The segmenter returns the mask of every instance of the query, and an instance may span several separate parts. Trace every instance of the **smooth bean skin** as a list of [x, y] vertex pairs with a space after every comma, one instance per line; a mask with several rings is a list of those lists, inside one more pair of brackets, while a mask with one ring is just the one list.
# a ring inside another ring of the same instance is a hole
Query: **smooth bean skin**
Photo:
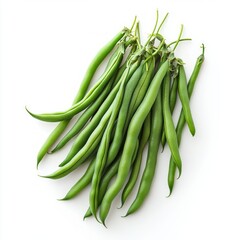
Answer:
[[[84, 188], [90, 184], [92, 179], [92, 175], [90, 170], [87, 170], [84, 174], [71, 188], [65, 196], [64, 198], [60, 199], [61, 200], [69, 200], [73, 198], [81, 192]], [[96, 159], [95, 157], [90, 163], [88, 167], [88, 169], [93, 169], [94, 171], [94, 166]]]
[[[170, 107], [171, 113], [173, 113], [176, 103], [177, 98], [178, 86], [178, 81], [177, 77], [173, 79], [173, 83], [171, 87], [170, 98]], [[166, 140], [165, 132], [163, 130], [161, 142], [162, 146], [162, 150], [163, 150], [165, 146]]]
[[155, 172], [158, 156], [159, 145], [160, 145], [161, 134], [163, 127], [163, 115], [162, 110], [161, 95], [161, 91], [159, 91], [159, 93], [151, 111], [151, 125], [150, 129], [151, 129], [149, 140], [148, 154], [146, 164], [141, 180], [137, 195], [134, 201], [131, 205], [126, 215], [126, 216], [131, 214], [138, 210], [142, 205], [144, 201], [149, 193]]
[[125, 132], [127, 129], [127, 127], [130, 121], [136, 110], [141, 103], [145, 95], [151, 80], [154, 72], [155, 62], [155, 58], [152, 58], [148, 63], [148, 68], [144, 71], [142, 76], [140, 80], [139, 79], [139, 83], [134, 92], [132, 98], [129, 108], [129, 114], [128, 114], [124, 130]]
[[82, 81], [78, 92], [74, 100], [73, 104], [75, 104], [79, 102], [85, 95], [87, 91], [94, 74], [96, 74], [95, 73], [99, 66], [102, 62], [112, 50], [120, 39], [122, 39], [126, 32], [124, 29], [115, 35], [112, 40], [111, 40], [103, 47], [101, 49], [96, 55], [89, 65]]
[[177, 136], [174, 125], [170, 109], [169, 102], [170, 82], [170, 73], [168, 72], [164, 80], [163, 85], [163, 109], [164, 125], [164, 129], [166, 136], [167, 142], [169, 146], [172, 156], [173, 154], [174, 159], [179, 171], [179, 176], [181, 175], [182, 165], [182, 163], [179, 151], [178, 145]]
[[[99, 207], [101, 203], [104, 196], [106, 192], [110, 182], [112, 179], [117, 173], [121, 157], [121, 154], [120, 154], [105, 173], [104, 174], [100, 184], [99, 190], [98, 201], [98, 205]], [[139, 145], [139, 141], [137, 141], [137, 143], [135, 147], [135, 150], [134, 155], [132, 160], [133, 162], [137, 154]], [[93, 215], [92, 214], [90, 207], [89, 207], [85, 215], [84, 214], [84, 219]]]
[[136, 183], [137, 179], [139, 175], [142, 159], [142, 155], [145, 147], [148, 141], [150, 133], [150, 120], [151, 122], [150, 114], [148, 114], [143, 126], [143, 130], [142, 134], [140, 138], [141, 139], [139, 145], [138, 151], [136, 157], [136, 158], [133, 164], [133, 168], [128, 181], [123, 190], [121, 198], [121, 207], [123, 206], [126, 200], [131, 193]]
[[166, 74], [169, 68], [169, 61], [163, 62], [163, 64], [155, 75], [142, 102], [141, 104], [135, 113], [129, 125], [128, 131], [124, 146], [123, 152], [119, 168], [117, 177], [113, 185], [109, 188], [104, 197], [102, 203], [100, 207], [100, 219], [105, 226], [105, 220], [107, 216], [111, 206], [112, 201], [119, 192], [123, 186], [128, 174], [129, 170], [131, 166], [131, 161], [128, 160], [132, 158], [134, 153], [134, 149], [132, 148], [132, 144], [137, 142], [138, 137], [139, 133], [146, 118], [151, 108], [154, 103], [161, 85], [162, 81]]
[[70, 161], [59, 169], [53, 173], [49, 175], [42, 177], [48, 178], [57, 179], [65, 176], [74, 170], [82, 163], [82, 159], [93, 147], [96, 148], [101, 140], [103, 134], [108, 121], [111, 115], [112, 108], [109, 108], [96, 129], [93, 132], [89, 138], [86, 143]]
[[[116, 174], [117, 173], [120, 161], [120, 159], [118, 159], [118, 160], [114, 162], [112, 166], [106, 172], [106, 174], [104, 174], [103, 179], [101, 181], [99, 189], [99, 193], [98, 206], [100, 205], [105, 193], [106, 193], [108, 186], [111, 180]], [[92, 213], [90, 208], [90, 206], [84, 216], [84, 219], [88, 217], [92, 216]]]
[[111, 116], [111, 114], [108, 110], [110, 106], [113, 102], [120, 87], [122, 81], [127, 77], [127, 81], [137, 66], [137, 63], [134, 63], [134, 64], [130, 66], [130, 70], [125, 69], [125, 70], [122, 75], [121, 78], [117, 84], [110, 93], [107, 98], [103, 103], [93, 118], [90, 122], [77, 137], [67, 156], [65, 159], [59, 166], [63, 166], [71, 160], [84, 145], [89, 137], [92, 133], [95, 128], [96, 128], [103, 117], [103, 115], [104, 117], [107, 111]]
[[[92, 78], [96, 71], [99, 66], [106, 57], [112, 50], [117, 43], [124, 35], [126, 31], [124, 30], [122, 31], [121, 31], [111, 40], [99, 51], [91, 62], [82, 81], [77, 94], [73, 102], [73, 105], [83, 99], [91, 82]], [[57, 140], [66, 128], [67, 127], [70, 120], [66, 120], [64, 121], [59, 123], [52, 132], [46, 140], [40, 149], [37, 156], [37, 167], [41, 161], [46, 154], [52, 146]]]
[[142, 74], [143, 67], [144, 67], [142, 63], [135, 71], [134, 73], [129, 80], [126, 87], [126, 92], [125, 90], [123, 101], [119, 112], [119, 116], [118, 116], [116, 129], [114, 135], [114, 137], [109, 150], [108, 159], [108, 163], [110, 164], [117, 155], [119, 150], [121, 146], [122, 145], [118, 143], [121, 143], [125, 134], [124, 127], [126, 124], [126, 120], [128, 113], [129, 107], [132, 97], [134, 91], [137, 85]]
[[95, 102], [80, 116], [74, 125], [68, 132], [61, 140], [57, 145], [51, 152], [52, 153], [53, 153], [59, 150], [65, 146], [73, 137], [77, 135], [89, 120], [92, 116], [99, 108], [101, 104], [102, 104], [106, 97], [109, 93], [111, 89], [111, 85], [109, 84]]
[[182, 107], [185, 117], [187, 123], [190, 131], [193, 136], [195, 135], [195, 126], [193, 120], [191, 111], [190, 106], [188, 93], [187, 86], [187, 82], [185, 70], [183, 65], [180, 65], [179, 68], [179, 76], [178, 91], [179, 97], [181, 101], [182, 105]]
[[113, 103], [113, 108], [111, 116], [105, 131], [98, 150], [95, 166], [91, 187], [89, 199], [90, 207], [92, 213], [95, 217], [97, 219], [96, 213], [98, 205], [98, 198], [99, 186], [102, 174], [103, 171], [106, 164], [109, 148], [111, 135], [114, 124], [115, 121], [118, 115], [122, 102], [124, 96], [124, 92], [126, 84], [127, 81], [126, 81], [129, 70], [127, 67], [126, 71], [127, 73], [121, 84], [120, 88]]
[[[201, 69], [201, 67], [204, 61], [204, 53], [202, 53], [198, 58], [194, 67], [194, 69], [189, 80], [188, 85], [188, 93], [189, 99], [191, 98], [196, 81], [198, 76]], [[170, 196], [172, 192], [174, 185], [175, 180], [176, 166], [173, 158], [171, 155], [169, 166], [168, 177], [169, 195]], [[184, 127], [186, 123], [185, 117], [182, 109], [180, 115], [177, 125], [176, 130], [178, 141], [178, 145], [180, 146], [182, 134]]]
[[110, 82], [109, 81], [117, 70], [122, 60], [124, 52], [124, 48], [119, 46], [118, 53], [115, 58], [111, 65], [103, 74], [100, 78], [100, 79], [87, 94], [82, 100], [71, 107], [71, 108], [64, 112], [60, 112], [43, 114], [35, 114], [31, 113], [28, 109], [25, 110], [27, 110], [29, 114], [38, 119], [43, 121], [54, 122], [66, 120], [71, 119], [72, 117], [85, 109], [93, 103], [101, 93], [106, 85]]
[[51, 133], [45, 141], [44, 143], [40, 149], [37, 156], [37, 169], [39, 165], [43, 158], [52, 146], [57, 140], [69, 124], [70, 120], [66, 120], [59, 123]]

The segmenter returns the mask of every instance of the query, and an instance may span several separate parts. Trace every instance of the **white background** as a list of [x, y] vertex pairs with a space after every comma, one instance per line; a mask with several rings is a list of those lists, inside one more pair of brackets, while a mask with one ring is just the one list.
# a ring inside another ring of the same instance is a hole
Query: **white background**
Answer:
[[[240, 209], [239, 146], [239, 55], [239, 26], [240, 18], [238, 1], [190, 0], [147, 1], [127, 0], [116, 1], [104, 0], [99, 1], [39, 0], [1, 0], [0, 55], [1, 62], [0, 85], [0, 135], [1, 141], [0, 148], [0, 240], [23, 239], [27, 240], [54, 239], [85, 239], [89, 240], [128, 239], [200, 240], [205, 239], [240, 239], [239, 226]], [[151, 31], [155, 20], [155, 8], [159, 8], [160, 18], [167, 12], [171, 13], [162, 30], [168, 41], [176, 40], [181, 22], [185, 25], [183, 37], [191, 37], [193, 41], [180, 44], [177, 50], [177, 55], [185, 60], [188, 76], [200, 51], [202, 41], [206, 46], [206, 60], [196, 85], [191, 104], [197, 131], [193, 139], [185, 128], [181, 150], [183, 161], [183, 173], [181, 179], [177, 181], [173, 194], [168, 199], [167, 174], [169, 155], [168, 147], [159, 158], [156, 174], [150, 194], [142, 208], [135, 214], [126, 218], [121, 218], [126, 212], [137, 191], [120, 211], [115, 208], [119, 205], [119, 197], [114, 203], [107, 220], [108, 230], [91, 218], [83, 222], [82, 218], [88, 206], [88, 189], [72, 201], [62, 202], [55, 200], [62, 197], [84, 171], [75, 171], [72, 175], [57, 181], [39, 178], [36, 174], [51, 173], [66, 154], [69, 148], [45, 159], [37, 173], [36, 166], [36, 155], [41, 145], [56, 124], [44, 123], [31, 118], [24, 109], [26, 104], [33, 112], [41, 112], [63, 110], [70, 106], [85, 70], [95, 53], [124, 26], [130, 26], [135, 15], [140, 19], [144, 40]]]

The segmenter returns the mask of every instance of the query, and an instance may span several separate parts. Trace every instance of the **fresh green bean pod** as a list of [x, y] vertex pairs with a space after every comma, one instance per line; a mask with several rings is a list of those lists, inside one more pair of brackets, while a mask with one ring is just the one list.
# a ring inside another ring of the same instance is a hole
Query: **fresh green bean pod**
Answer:
[[133, 117], [130, 123], [128, 130], [127, 135], [124, 146], [122, 158], [120, 163], [117, 177], [113, 185], [109, 188], [104, 197], [100, 209], [100, 218], [103, 224], [105, 224], [105, 220], [107, 216], [111, 206], [112, 201], [119, 192], [123, 186], [126, 179], [128, 175], [129, 170], [131, 166], [131, 162], [128, 160], [132, 158], [134, 153], [134, 149], [132, 148], [132, 144], [137, 141], [139, 133], [146, 118], [151, 108], [154, 103], [160, 88], [162, 81], [166, 74], [169, 68], [169, 61], [167, 60], [160, 68], [154, 77], [142, 102]]
[[82, 162], [83, 157], [87, 154], [93, 149], [91, 148], [96, 148], [101, 140], [102, 136], [104, 133], [107, 124], [111, 115], [112, 110], [111, 106], [105, 114], [98, 126], [93, 132], [89, 138], [86, 143], [70, 161], [59, 169], [53, 173], [47, 176], [42, 176], [48, 178], [57, 179], [65, 176], [77, 168]]
[[[112, 103], [113, 102], [116, 95], [119, 90], [122, 81], [127, 77], [127, 82], [131, 76], [138, 66], [139, 65], [137, 62], [130, 66], [130, 70], [129, 71], [125, 69], [124, 73], [122, 74], [121, 78], [110, 93], [97, 112], [88, 125], [83, 130], [78, 136], [65, 159], [59, 166], [63, 166], [71, 160], [84, 145], [89, 137], [92, 133], [93, 131], [98, 125], [104, 115], [109, 108]], [[110, 112], [107, 114], [111, 114]]]
[[190, 131], [193, 136], [195, 135], [195, 126], [193, 120], [191, 111], [190, 106], [188, 93], [187, 86], [187, 81], [185, 72], [184, 67], [185, 66], [181, 65], [179, 67], [179, 76], [178, 91], [179, 97], [181, 101], [182, 105], [183, 112]]
[[155, 62], [155, 58], [151, 58], [147, 63], [148, 67], [145, 69], [143, 74], [140, 80], [139, 79], [139, 83], [134, 92], [132, 98], [129, 108], [129, 113], [127, 116], [126, 125], [125, 123], [124, 133], [127, 129], [127, 127], [132, 117], [137, 109], [141, 103], [146, 93], [152, 78], [154, 72]]
[[52, 153], [53, 153], [59, 150], [65, 146], [73, 137], [77, 135], [89, 120], [99, 108], [100, 106], [106, 98], [106, 97], [109, 93], [111, 89], [111, 85], [109, 84], [104, 90], [97, 100], [88, 108], [86, 110], [78, 119], [74, 125], [51, 152]]
[[82, 111], [92, 104], [97, 98], [103, 90], [104, 88], [109, 82], [119, 67], [120, 64], [122, 60], [125, 49], [123, 44], [120, 44], [117, 50], [118, 54], [117, 53], [112, 63], [108, 68], [102, 75], [100, 79], [86, 95], [82, 100], [71, 107], [71, 108], [64, 112], [60, 112], [43, 114], [34, 114], [30, 112], [30, 111], [26, 109], [29, 113], [29, 114], [38, 119], [44, 121], [54, 122], [66, 120], [70, 119], [75, 115]]
[[121, 198], [121, 207], [123, 206], [126, 200], [131, 193], [136, 183], [137, 179], [139, 175], [142, 159], [143, 152], [146, 145], [148, 141], [150, 133], [150, 114], [149, 114], [146, 119], [143, 126], [143, 131], [142, 133], [140, 142], [136, 158], [133, 164], [133, 168], [128, 181], [123, 190]]
[[[189, 99], [191, 98], [195, 84], [196, 81], [203, 63], [204, 61], [204, 45], [203, 48], [203, 53], [198, 57], [192, 73], [188, 83], [188, 93]], [[168, 180], [168, 184], [170, 192], [169, 193], [169, 197], [171, 194], [174, 186], [175, 178], [176, 166], [174, 160], [172, 156], [171, 156], [169, 165]], [[176, 130], [178, 141], [178, 145], [180, 146], [182, 134], [184, 127], [186, 123], [185, 117], [182, 109], [180, 115], [177, 125]]]
[[[92, 78], [96, 71], [99, 66], [106, 57], [112, 50], [119, 40], [125, 35], [126, 31], [127, 30], [122, 30], [98, 52], [90, 64], [82, 81], [76, 96], [73, 102], [73, 105], [82, 100], [86, 93], [92, 79]], [[46, 140], [39, 151], [37, 157], [37, 167], [41, 161], [46, 154], [66, 128], [70, 120], [66, 120], [64, 121], [59, 123]]]
[[114, 124], [115, 121], [118, 115], [122, 102], [124, 96], [124, 92], [126, 84], [126, 80], [128, 75], [129, 70], [129, 66], [126, 70], [127, 72], [125, 79], [124, 78], [122, 82], [119, 90], [113, 103], [113, 108], [110, 119], [107, 126], [100, 144], [97, 155], [94, 172], [92, 180], [90, 195], [89, 197], [90, 207], [92, 213], [95, 217], [97, 219], [96, 213], [98, 205], [98, 200], [99, 186], [102, 174], [103, 171], [106, 164], [108, 153], [110, 142], [111, 135]]
[[108, 159], [108, 163], [110, 164], [115, 158], [116, 157], [121, 146], [120, 142], [121, 143], [123, 139], [125, 133], [124, 128], [126, 124], [126, 119], [128, 114], [129, 108], [130, 103], [135, 89], [138, 84], [141, 77], [144, 65], [145, 64], [141, 64], [136, 70], [132, 76], [129, 80], [126, 87], [126, 92], [125, 90], [123, 101], [120, 109], [115, 132], [113, 140], [109, 150]]
[[[178, 83], [177, 76], [173, 79], [173, 83], [171, 87], [170, 96], [170, 101], [169, 99], [170, 103], [169, 103], [170, 105], [170, 109], [171, 113], [173, 113], [176, 103], [177, 97], [178, 87]], [[161, 143], [162, 145], [162, 149], [164, 149], [166, 141], [166, 138], [164, 130], [162, 133]]]
[[164, 80], [163, 85], [163, 107], [164, 125], [164, 129], [166, 136], [167, 142], [169, 146], [172, 156], [173, 154], [174, 159], [179, 171], [179, 176], [181, 175], [182, 165], [182, 163], [180, 155], [178, 146], [177, 137], [173, 121], [170, 109], [169, 102], [170, 82], [170, 72], [168, 72]]
[[137, 195], [134, 201], [131, 205], [126, 215], [126, 216], [131, 214], [138, 210], [142, 205], [144, 201], [149, 193], [155, 172], [158, 156], [159, 145], [160, 145], [161, 134], [163, 127], [163, 118], [161, 96], [161, 91], [159, 91], [157, 98], [152, 108], [151, 113], [151, 122], [149, 142], [148, 153], [146, 165], [143, 173]]
[[[107, 170], [106, 170], [100, 183], [98, 199], [98, 205], [99, 207], [101, 203], [104, 196], [106, 192], [110, 182], [112, 179], [117, 173], [121, 157], [121, 153]], [[135, 158], [137, 154], [139, 145], [139, 141], [137, 141], [135, 148], [135, 149], [132, 161], [134, 161]], [[84, 219], [93, 215], [92, 214], [90, 207], [89, 207], [85, 215], [84, 214]]]

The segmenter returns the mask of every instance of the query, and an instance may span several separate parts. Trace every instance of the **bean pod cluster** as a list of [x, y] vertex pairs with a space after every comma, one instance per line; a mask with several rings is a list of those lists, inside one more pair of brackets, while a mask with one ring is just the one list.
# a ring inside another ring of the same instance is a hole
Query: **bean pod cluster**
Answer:
[[[134, 188], [138, 187], [137, 195], [128, 210], [126, 216], [136, 212], [143, 204], [149, 193], [154, 176], [159, 154], [159, 148], [163, 150], [166, 142], [169, 147], [171, 154], [169, 163], [168, 180], [170, 195], [172, 192], [177, 172], [179, 178], [182, 171], [182, 162], [179, 150], [183, 129], [186, 124], [191, 134], [195, 135], [195, 127], [190, 107], [190, 99], [204, 59], [204, 45], [202, 45], [202, 53], [197, 59], [192, 73], [189, 80], [186, 75], [183, 61], [175, 56], [175, 50], [180, 41], [191, 40], [187, 38], [181, 38], [183, 29], [181, 25], [181, 30], [177, 40], [168, 44], [165, 39], [159, 32], [168, 14], [158, 26], [158, 12], [157, 19], [152, 33], [145, 44], [141, 43], [140, 37], [139, 24], [135, 19], [131, 29], [124, 28], [97, 53], [88, 68], [71, 107], [65, 111], [52, 113], [34, 114], [27, 109], [28, 113], [35, 118], [43, 121], [59, 123], [42, 146], [37, 157], [37, 166], [46, 154], [53, 153], [63, 148], [70, 140], [74, 139], [70, 150], [55, 172], [43, 177], [54, 179], [58, 179], [68, 175], [84, 163], [89, 163], [86, 171], [67, 193], [63, 200], [72, 199], [84, 189], [90, 185], [89, 198], [89, 207], [84, 218], [93, 216], [104, 225], [114, 199], [121, 191], [121, 205], [122, 207]], [[103, 72], [90, 90], [89, 86], [99, 66], [110, 54], [110, 57]], [[178, 97], [182, 108], [176, 125], [173, 120], [172, 116]], [[143, 151], [147, 151], [147, 155], [143, 173], [140, 171], [143, 160]], [[72, 127], [66, 132], [65, 130], [70, 123]], [[140, 177], [140, 186], [135, 185]]]

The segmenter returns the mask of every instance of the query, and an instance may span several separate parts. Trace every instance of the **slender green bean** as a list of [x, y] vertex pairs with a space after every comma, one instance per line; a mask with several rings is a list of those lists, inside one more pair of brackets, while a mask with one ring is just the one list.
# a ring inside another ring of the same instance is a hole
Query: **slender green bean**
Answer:
[[190, 107], [188, 92], [187, 87], [187, 81], [185, 72], [184, 67], [183, 65], [180, 65], [179, 70], [179, 76], [178, 91], [179, 97], [181, 101], [182, 105], [183, 112], [190, 131], [193, 136], [195, 135], [195, 128], [194, 124]]
[[51, 152], [52, 153], [53, 153], [59, 150], [66, 145], [69, 141], [70, 140], [80, 132], [81, 130], [92, 116], [99, 108], [102, 103], [106, 98], [106, 97], [109, 93], [111, 89], [111, 85], [109, 84], [95, 102], [80, 116], [74, 125], [69, 131], [61, 140], [57, 145]]
[[181, 175], [182, 163], [178, 147], [177, 137], [173, 121], [170, 109], [169, 102], [170, 82], [170, 72], [168, 72], [164, 80], [163, 85], [163, 107], [164, 125], [164, 129], [166, 136], [167, 142], [179, 171], [179, 176]]
[[143, 151], [146, 145], [149, 138], [150, 132], [150, 114], [149, 114], [146, 119], [143, 126], [143, 131], [137, 154], [136, 159], [133, 164], [133, 168], [130, 176], [128, 181], [123, 190], [121, 198], [121, 207], [123, 206], [126, 200], [131, 193], [136, 183], [137, 179], [139, 175], [142, 159], [142, 157]]
[[83, 130], [78, 136], [75, 141], [73, 145], [65, 159], [60, 165], [61, 167], [63, 166], [71, 160], [76, 154], [79, 150], [79, 149], [83, 147], [89, 137], [93, 131], [98, 125], [106, 111], [107, 111], [114, 100], [114, 99], [116, 95], [119, 90], [121, 83], [126, 76], [127, 76], [127, 81], [128, 81], [130, 77], [138, 66], [138, 65], [137, 61], [134, 64], [130, 66], [130, 70], [125, 69], [124, 73], [122, 75], [120, 80], [119, 81], [110, 93], [107, 98], [103, 103], [89, 124]]
[[107, 161], [110, 163], [115, 159], [121, 146], [122, 145], [118, 143], [121, 143], [123, 139], [125, 132], [124, 128], [126, 124], [126, 120], [129, 110], [129, 105], [130, 103], [135, 89], [138, 84], [139, 80], [141, 77], [144, 65], [142, 64], [141, 64], [134, 73], [129, 81], [128, 81], [124, 97], [119, 114], [116, 127], [116, 131], [115, 131], [113, 140], [109, 150], [108, 159]]
[[[195, 84], [203, 63], [204, 61], [204, 44], [203, 46], [203, 50], [202, 54], [198, 57], [192, 73], [188, 83], [188, 93], [189, 99], [191, 98]], [[169, 165], [168, 180], [169, 191], [170, 189], [169, 196], [170, 196], [172, 192], [174, 186], [175, 178], [176, 166], [172, 156], [171, 157]], [[178, 145], [180, 145], [181, 141], [182, 133], [186, 122], [184, 114], [182, 109], [178, 122], [176, 129], [178, 141]]]
[[104, 88], [109, 82], [110, 80], [117, 70], [122, 60], [125, 49], [124, 50], [123, 44], [122, 44], [118, 47], [116, 56], [112, 62], [112, 63], [100, 78], [100, 79], [87, 94], [82, 100], [71, 107], [71, 108], [64, 112], [51, 113], [43, 114], [35, 114], [31, 113], [28, 109], [26, 109], [29, 113], [29, 114], [38, 119], [44, 121], [54, 122], [59, 121], [71, 119], [72, 117], [88, 107], [89, 105], [95, 101]]
[[[96, 71], [99, 66], [106, 57], [112, 50], [116, 44], [125, 34], [126, 30], [124, 30], [120, 32], [99, 51], [91, 62], [82, 81], [77, 94], [73, 102], [73, 105], [80, 101], [85, 95], [92, 79], [92, 78]], [[70, 120], [65, 120], [67, 121], [60, 122], [57, 126], [52, 132], [46, 140], [39, 151], [37, 157], [37, 167], [41, 161], [46, 154], [66, 128]]]
[[146, 164], [138, 191], [137, 195], [134, 201], [131, 205], [126, 215], [126, 216], [131, 214], [138, 210], [142, 205], [144, 201], [149, 193], [155, 172], [158, 157], [158, 153], [161, 135], [161, 134], [163, 127], [163, 117], [162, 110], [161, 95], [161, 91], [159, 91], [157, 98], [152, 108], [151, 113], [151, 128], [150, 126], [151, 131], [149, 139], [149, 143], [147, 160]]
[[150, 111], [151, 108], [154, 103], [160, 88], [163, 79], [169, 68], [169, 61], [167, 60], [160, 68], [154, 77], [143, 100], [141, 104], [134, 115], [130, 123], [128, 130], [127, 135], [124, 146], [122, 158], [120, 163], [117, 177], [113, 185], [109, 188], [104, 197], [100, 209], [100, 219], [105, 226], [105, 220], [107, 216], [111, 206], [112, 201], [119, 192], [123, 186], [129, 171], [131, 164], [132, 163], [128, 160], [132, 158], [134, 151], [132, 145], [137, 139], [140, 131], [142, 127], [144, 121]]
[[[170, 101], [169, 99], [170, 103], [169, 103], [170, 105], [170, 109], [171, 113], [173, 113], [176, 103], [177, 98], [178, 84], [177, 76], [173, 79], [173, 83], [171, 87], [170, 96]], [[163, 130], [162, 135], [161, 141], [162, 147], [162, 151], [163, 151], [165, 146], [166, 140], [165, 132]]]
[[129, 67], [126, 69], [127, 73], [125, 79], [124, 78], [122, 82], [119, 90], [115, 99], [113, 103], [113, 110], [105, 132], [101, 141], [97, 155], [94, 172], [92, 180], [90, 195], [89, 197], [90, 207], [92, 213], [95, 217], [97, 219], [96, 213], [98, 205], [98, 200], [99, 186], [102, 174], [103, 171], [106, 164], [108, 153], [110, 142], [111, 134], [113, 127], [115, 121], [119, 112], [119, 110], [121, 106], [124, 95], [124, 91], [125, 89], [127, 76], [129, 71]]

